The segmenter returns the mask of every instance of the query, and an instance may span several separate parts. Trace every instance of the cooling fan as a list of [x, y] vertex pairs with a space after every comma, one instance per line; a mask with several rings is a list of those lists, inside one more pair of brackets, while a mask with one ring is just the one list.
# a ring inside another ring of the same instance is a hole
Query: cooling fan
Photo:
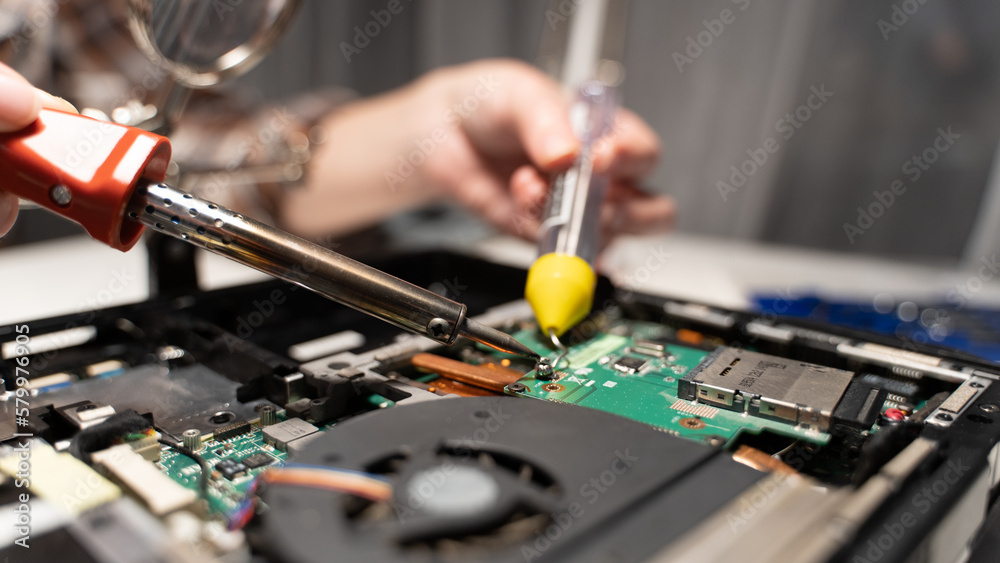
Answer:
[[501, 397], [434, 400], [375, 412], [344, 422], [320, 436], [294, 461], [299, 464], [362, 472], [384, 477], [393, 489], [386, 500], [365, 499], [345, 493], [292, 484], [269, 483], [261, 494], [268, 508], [252, 531], [256, 544], [276, 559], [290, 561], [523, 561], [528, 554], [530, 559], [580, 561], [602, 556], [609, 522], [618, 522], [624, 510], [650, 500], [718, 453], [716, 449], [679, 439], [648, 426], [597, 411], [552, 402]]
[[[353, 523], [362, 534], [369, 530], [380, 530], [393, 543], [413, 549], [458, 553], [468, 549], [495, 548], [526, 539], [549, 524], [551, 514], [565, 508], [560, 501], [563, 497], [561, 488], [547, 472], [514, 453], [499, 451], [486, 444], [476, 445], [453, 441], [433, 449], [418, 450], [408, 454], [397, 454], [368, 468], [369, 472], [384, 475], [396, 484], [390, 501], [372, 502], [353, 497], [347, 500], [345, 508]], [[480, 416], [490, 417], [485, 411], [480, 411]]]

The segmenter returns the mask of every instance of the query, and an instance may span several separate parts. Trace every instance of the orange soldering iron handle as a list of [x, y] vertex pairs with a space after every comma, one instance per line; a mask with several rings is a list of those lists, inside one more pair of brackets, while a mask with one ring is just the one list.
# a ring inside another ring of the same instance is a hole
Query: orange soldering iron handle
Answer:
[[137, 185], [144, 182], [159, 183], [164, 179], [170, 156], [170, 145], [166, 138], [138, 129], [55, 110], [43, 109], [34, 123], [17, 132], [0, 134], [0, 189], [32, 201], [82, 225], [92, 237], [119, 250], [126, 251], [133, 247], [139, 239], [144, 227], [138, 222], [125, 219], [126, 207]]

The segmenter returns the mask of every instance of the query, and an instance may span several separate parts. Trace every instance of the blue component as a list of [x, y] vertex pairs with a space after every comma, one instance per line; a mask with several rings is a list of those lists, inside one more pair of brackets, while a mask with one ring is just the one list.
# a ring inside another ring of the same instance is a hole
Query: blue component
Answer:
[[40, 388], [36, 391], [40, 394], [64, 388], [71, 386], [75, 382], [71, 381], [66, 381], [68, 382], [59, 383]]
[[949, 347], [1000, 364], [1000, 310], [967, 307], [957, 308], [954, 303], [941, 302], [917, 305], [915, 314], [901, 315], [898, 308], [887, 312], [878, 312], [871, 302], [862, 302], [827, 300], [814, 295], [809, 295], [792, 299], [785, 295], [759, 294], [752, 298], [757, 311], [761, 313], [827, 323], [851, 329], [893, 336], [915, 343]]

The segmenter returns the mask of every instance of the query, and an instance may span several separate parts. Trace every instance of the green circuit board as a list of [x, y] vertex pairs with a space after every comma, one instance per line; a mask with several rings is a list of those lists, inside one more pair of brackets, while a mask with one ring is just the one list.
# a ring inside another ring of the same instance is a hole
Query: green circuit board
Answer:
[[[261, 453], [274, 459], [270, 464], [258, 468], [248, 469], [232, 479], [220, 476], [212, 480], [209, 488], [208, 505], [211, 512], [219, 514], [228, 514], [235, 510], [245, 498], [257, 474], [283, 462], [287, 459], [287, 454], [278, 450], [264, 442], [261, 428], [253, 423], [251, 432], [223, 441], [210, 440], [203, 442], [205, 448], [197, 453], [214, 469], [217, 463], [227, 459], [238, 462], [251, 455]], [[201, 472], [199, 465], [192, 459], [171, 449], [163, 449], [157, 466], [173, 480], [190, 489], [200, 492], [199, 483]]]
[[[710, 354], [705, 350], [673, 344], [665, 344], [662, 357], [646, 355], [636, 351], [636, 340], [657, 337], [664, 330], [660, 324], [631, 322], [615, 326], [578, 345], [569, 348], [568, 363], [560, 360], [557, 379], [550, 381], [538, 379], [532, 370], [517, 382], [526, 387], [518, 393], [507, 387], [507, 394], [574, 404], [615, 414], [660, 428], [680, 436], [716, 444], [728, 443], [742, 432], [758, 433], [765, 430], [818, 444], [826, 444], [830, 438], [829, 434], [800, 429], [791, 424], [722, 409], [677, 398], [677, 382]], [[553, 346], [535, 329], [530, 328], [515, 332], [513, 336], [543, 356], [554, 357]], [[615, 367], [626, 358], [634, 365], [643, 362], [642, 367], [632, 372]]]
[[[287, 461], [287, 454], [265, 442], [259, 420], [251, 423], [249, 432], [221, 441], [213, 439], [203, 441], [204, 448], [197, 453], [214, 470], [208, 490], [207, 504], [210, 511], [215, 514], [229, 515], [245, 500], [256, 476], [270, 468], [281, 465]], [[180, 484], [201, 494], [200, 482], [201, 470], [199, 464], [189, 457], [164, 446], [161, 450], [161, 457], [156, 466], [169, 477]], [[214, 469], [218, 463], [227, 460], [238, 463], [255, 454], [262, 454], [271, 458], [269, 464], [239, 472], [231, 480]], [[393, 402], [377, 395], [371, 395], [367, 400], [373, 408], [387, 408], [393, 406]], [[279, 422], [289, 419], [283, 410], [277, 413]], [[327, 431], [334, 423], [319, 426], [319, 432]]]

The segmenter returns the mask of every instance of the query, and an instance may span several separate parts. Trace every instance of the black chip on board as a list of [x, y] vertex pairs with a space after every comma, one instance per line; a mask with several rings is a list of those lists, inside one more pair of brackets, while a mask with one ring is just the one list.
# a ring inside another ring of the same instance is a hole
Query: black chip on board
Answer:
[[257, 452], [242, 459], [241, 463], [250, 469], [261, 467], [271, 464], [275, 460], [270, 456], [261, 452]]
[[234, 479], [238, 474], [247, 470], [247, 466], [240, 462], [235, 461], [231, 459], [224, 459], [216, 464], [215, 468], [222, 473], [223, 476], [230, 480]]
[[647, 360], [629, 356], [625, 356], [614, 363], [614, 368], [619, 371], [630, 374], [640, 370], [647, 364]]
[[838, 404], [832, 415], [832, 421], [837, 424], [862, 430], [871, 428], [881, 412], [884, 403], [887, 397], [888, 392], [873, 385], [868, 381], [857, 379], [852, 382]]
[[250, 432], [252, 429], [251, 425], [245, 420], [240, 420], [218, 428], [214, 432], [214, 439], [219, 442], [224, 441], [243, 434]]

